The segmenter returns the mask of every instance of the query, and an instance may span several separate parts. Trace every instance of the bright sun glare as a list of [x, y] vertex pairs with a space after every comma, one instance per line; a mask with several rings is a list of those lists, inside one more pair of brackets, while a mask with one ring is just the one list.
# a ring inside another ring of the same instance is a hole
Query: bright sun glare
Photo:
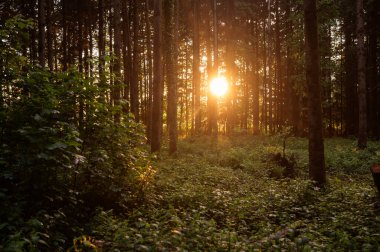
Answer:
[[210, 89], [213, 94], [217, 96], [222, 96], [226, 94], [228, 89], [228, 85], [227, 80], [223, 77], [218, 77], [214, 79], [213, 79], [210, 84]]

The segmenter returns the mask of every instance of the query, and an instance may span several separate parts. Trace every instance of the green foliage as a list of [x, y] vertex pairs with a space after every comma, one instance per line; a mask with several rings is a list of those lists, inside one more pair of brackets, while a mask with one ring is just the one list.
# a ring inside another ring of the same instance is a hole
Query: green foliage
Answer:
[[[329, 185], [324, 189], [316, 188], [307, 178], [307, 140], [290, 137], [287, 141], [287, 156], [295, 156], [299, 173], [295, 179], [271, 178], [269, 171], [277, 165], [268, 161], [268, 156], [281, 152], [283, 143], [276, 137], [241, 137], [231, 138], [219, 137], [218, 145], [209, 137], [204, 138], [181, 141], [177, 157], [163, 155], [157, 164], [158, 170], [156, 183], [147, 194], [145, 204], [124, 217], [117, 216], [111, 211], [99, 211], [89, 227], [93, 235], [104, 242], [103, 249], [109, 251], [356, 251], [377, 251], [380, 247], [378, 235], [380, 231], [379, 204], [368, 167], [354, 163], [348, 166], [352, 173], [346, 174], [337, 167], [329, 167]], [[330, 164], [346, 156], [361, 157], [362, 153], [353, 151], [348, 147], [354, 140], [338, 139], [327, 139], [326, 144], [327, 163]], [[371, 142], [370, 147], [374, 150], [379, 148], [379, 143]], [[332, 156], [332, 149], [341, 148], [341, 152]], [[375, 151], [369, 158], [374, 161], [377, 155]], [[243, 165], [236, 169], [236, 164]]]
[[1, 82], [0, 119], [0, 199], [3, 204], [0, 210], [0, 251], [63, 251], [72, 237], [82, 233], [81, 223], [86, 221], [98, 206], [120, 210], [129, 208], [143, 200], [144, 192], [154, 173], [149, 161], [149, 154], [144, 148], [143, 128], [129, 115], [122, 115], [120, 123], [114, 123], [114, 115], [122, 109], [109, 105], [104, 99], [104, 89], [100, 87], [91, 78], [85, 78], [78, 72], [71, 70], [64, 73], [51, 72], [29, 64], [21, 56], [17, 41], [31, 24], [27, 21], [17, 18], [7, 21], [6, 27], [0, 30], [0, 55], [5, 56], [1, 60], [0, 78]]

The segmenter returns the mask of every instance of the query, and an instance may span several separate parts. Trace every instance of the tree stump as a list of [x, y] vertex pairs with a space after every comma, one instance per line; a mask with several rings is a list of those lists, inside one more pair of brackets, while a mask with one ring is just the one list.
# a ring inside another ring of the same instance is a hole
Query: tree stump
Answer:
[[378, 190], [379, 194], [380, 197], [380, 164], [373, 164], [371, 168], [371, 172], [373, 176], [374, 182]]

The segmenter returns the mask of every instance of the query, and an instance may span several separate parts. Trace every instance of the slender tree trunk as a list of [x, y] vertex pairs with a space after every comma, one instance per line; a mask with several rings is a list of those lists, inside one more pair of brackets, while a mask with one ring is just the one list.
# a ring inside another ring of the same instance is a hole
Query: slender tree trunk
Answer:
[[359, 122], [358, 143], [358, 147], [362, 149], [367, 147], [367, 109], [366, 86], [366, 78], [365, 74], [366, 68], [365, 54], [364, 39], [364, 19], [363, 0], [357, 0], [357, 24], [356, 28], [357, 36], [357, 47], [358, 69], [358, 91], [359, 113]]
[[139, 56], [140, 58], [139, 51], [140, 51], [139, 46], [139, 15], [138, 17], [139, 11], [139, 0], [133, 0], [133, 36], [133, 57], [132, 76], [130, 88], [131, 104], [131, 111], [134, 115], [136, 121], [139, 121], [139, 79], [140, 61]]
[[304, 0], [305, 28], [305, 42], [306, 52], [305, 56], [306, 68], [306, 77], [308, 100], [309, 133], [309, 173], [310, 179], [316, 182], [319, 186], [323, 186], [326, 181], [324, 153], [324, 148], [322, 126], [321, 90], [319, 71], [320, 71], [318, 35], [317, 11], [316, 4], [316, 0]]
[[345, 135], [351, 135], [356, 134], [357, 130], [356, 123], [358, 120], [358, 98], [356, 86], [355, 82], [357, 78], [356, 70], [356, 61], [355, 54], [353, 48], [353, 35], [354, 31], [351, 19], [351, 15], [347, 14], [346, 15], [343, 22], [343, 27], [345, 40], [344, 45], [344, 67], [345, 77], [344, 81], [345, 97]]
[[263, 77], [262, 104], [262, 116], [261, 121], [262, 129], [263, 127], [265, 133], [267, 133], [268, 124], [267, 123], [267, 117], [268, 119], [267, 112], [267, 103], [268, 97], [267, 93], [268, 81], [268, 73], [267, 68], [268, 64], [267, 59], [267, 34], [266, 21], [264, 18], [263, 25], [263, 42], [262, 40], [263, 46], [262, 45], [263, 51], [263, 68], [264, 70]]
[[280, 10], [279, 7], [279, 0], [276, 0], [275, 7], [275, 15], [276, 19], [275, 30], [275, 43], [276, 65], [276, 90], [275, 113], [275, 127], [279, 129], [283, 126], [283, 106], [284, 108], [282, 90], [283, 92], [282, 66], [281, 43], [281, 33], [280, 29], [281, 21], [279, 15]]
[[227, 112], [226, 131], [227, 135], [232, 134], [235, 126], [235, 118], [234, 114], [237, 112], [235, 106], [235, 95], [236, 89], [234, 82], [234, 70], [235, 66], [234, 61], [234, 23], [233, 25], [234, 17], [234, 0], [227, 0], [227, 21], [226, 56], [226, 64], [227, 78], [229, 86], [228, 94], [226, 95], [227, 107]]
[[[219, 60], [218, 53], [218, 30], [217, 9], [217, 5], [216, 0], [213, 0], [213, 2], [209, 4], [211, 5], [212, 3], [213, 23], [213, 51], [214, 59], [213, 70], [209, 69], [208, 69], [210, 77], [209, 79], [209, 83], [211, 82], [212, 78], [218, 77]], [[218, 110], [217, 97], [213, 94], [211, 93], [209, 88], [208, 93], [209, 91], [209, 100], [210, 98], [209, 104], [210, 108], [209, 109], [210, 128], [210, 132], [213, 136], [217, 136], [218, 134]], [[208, 63], [209, 64], [211, 69], [211, 52], [210, 52], [208, 57], [210, 57], [210, 59], [208, 59]]]
[[45, 39], [46, 34], [45, 30], [46, 22], [46, 0], [38, 0], [38, 50], [38, 56], [39, 64], [43, 67], [45, 67], [45, 59], [46, 51], [45, 47], [46, 43], [46, 37]]
[[253, 111], [253, 134], [256, 135], [260, 133], [260, 124], [259, 120], [260, 112], [260, 93], [259, 95], [260, 90], [259, 85], [260, 85], [259, 80], [259, 64], [258, 60], [259, 56], [259, 40], [258, 27], [257, 21], [251, 23], [253, 23], [253, 33], [254, 41], [253, 45], [255, 45], [254, 53], [253, 68], [253, 74], [254, 74], [253, 78], [252, 97], [253, 103], [252, 107]]
[[369, 5], [370, 11], [369, 10], [368, 26], [367, 24], [368, 30], [368, 75], [366, 79], [368, 88], [368, 105], [367, 107], [369, 114], [368, 113], [369, 121], [368, 119], [370, 132], [378, 139], [380, 138], [380, 119], [379, 115], [380, 111], [380, 87], [377, 82], [378, 80], [377, 72], [378, 70], [377, 58], [378, 52], [377, 48], [378, 44], [378, 32], [379, 26], [378, 24], [379, 20], [377, 12], [378, 12], [378, 1], [374, 1]]
[[154, 0], [154, 60], [153, 69], [154, 73], [153, 86], [153, 95], [152, 118], [152, 123], [151, 146], [151, 151], [156, 152], [160, 150], [161, 146], [162, 110], [163, 89], [162, 66], [162, 45], [161, 47], [162, 39], [161, 21], [162, 7], [162, 0]]
[[200, 72], [200, 46], [199, 31], [200, 23], [199, 25], [200, 19], [200, 1], [193, 1], [193, 13], [194, 17], [193, 30], [193, 84], [194, 114], [194, 132], [197, 136], [200, 133], [201, 125], [200, 90], [200, 83], [201, 79]]
[[146, 22], [146, 33], [147, 47], [148, 79], [149, 86], [148, 88], [149, 92], [148, 97], [147, 118], [147, 128], [146, 126], [148, 143], [150, 143], [151, 137], [151, 132], [152, 120], [151, 113], [152, 115], [151, 107], [152, 109], [153, 91], [153, 77], [152, 73], [153, 69], [152, 55], [151, 36], [151, 26], [149, 18], [149, 0], [146, 0], [145, 18]]
[[178, 34], [179, 12], [179, 0], [175, 0], [174, 16], [175, 24], [172, 30], [174, 40], [171, 44], [172, 51], [172, 55], [170, 55], [171, 59], [171, 68], [172, 66], [171, 72], [168, 77], [169, 77], [168, 82], [168, 119], [169, 141], [169, 153], [171, 154], [177, 152], [177, 140], [178, 136], [177, 127], [177, 93], [178, 73], [177, 69], [178, 55], [178, 50], [177, 52], [178, 44]]
[[53, 65], [53, 33], [52, 26], [53, 20], [52, 20], [54, 9], [54, 5], [53, 0], [47, 0], [47, 52], [48, 66], [51, 72], [54, 68]]
[[[125, 1], [122, 1], [122, 6], [123, 24], [122, 22], [123, 30], [123, 44], [122, 48], [123, 60], [123, 79], [124, 83], [123, 94], [123, 98], [125, 101], [129, 101], [129, 94], [131, 79], [131, 63], [129, 55], [131, 55], [130, 50], [131, 52], [130, 43], [130, 24], [129, 13], [127, 3], [129, 2]], [[124, 114], [129, 112], [129, 106], [126, 102], [123, 106], [123, 110]]]
[[272, 36], [272, 21], [271, 4], [272, 0], [268, 0], [268, 19], [267, 40], [267, 59], [268, 61], [267, 66], [268, 70], [267, 75], [267, 87], [268, 91], [267, 102], [268, 106], [267, 107], [267, 123], [269, 127], [269, 131], [272, 135], [274, 133], [273, 124], [273, 85], [272, 80], [273, 82], [272, 73], [273, 75], [272, 68], [272, 40], [271, 42]]
[[[120, 98], [122, 81], [121, 80], [121, 45], [122, 39], [121, 34], [122, 36], [121, 29], [121, 12], [122, 8], [121, 4], [121, 0], [113, 0], [113, 9], [114, 13], [113, 17], [114, 29], [114, 49], [113, 68], [113, 72], [115, 76], [114, 78], [113, 97], [115, 107], [120, 105]], [[115, 115], [115, 122], [120, 124], [120, 112], [118, 111]]]
[[205, 38], [206, 42], [206, 46], [207, 68], [207, 84], [208, 82], [207, 89], [207, 134], [211, 135], [212, 134], [214, 129], [216, 129], [215, 125], [216, 123], [216, 116], [213, 108], [214, 106], [215, 101], [214, 100], [215, 98], [211, 92], [209, 86], [212, 80], [214, 73], [213, 74], [212, 57], [212, 45], [211, 47], [212, 40], [211, 42], [212, 35], [210, 19], [210, 12], [212, 9], [212, 3], [211, 1], [207, 1], [207, 10], [205, 18], [206, 28]]
[[105, 51], [104, 32], [104, 3], [103, 1], [105, 0], [99, 0], [98, 3], [98, 8], [99, 22], [98, 40], [99, 60], [99, 67], [98, 65], [99, 71], [99, 76], [102, 80], [102, 76], [104, 75], [105, 62], [104, 61]]

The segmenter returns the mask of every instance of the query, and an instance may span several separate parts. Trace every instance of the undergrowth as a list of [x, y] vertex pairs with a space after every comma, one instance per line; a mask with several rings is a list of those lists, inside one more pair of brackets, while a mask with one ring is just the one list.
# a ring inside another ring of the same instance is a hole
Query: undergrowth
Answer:
[[181, 141], [176, 157], [172, 157], [162, 154], [156, 164], [158, 171], [154, 185], [147, 192], [147, 202], [141, 207], [124, 217], [117, 217], [110, 211], [99, 211], [88, 229], [92, 231], [92, 235], [104, 241], [103, 247], [107, 251], [347, 251], [378, 251], [380, 247], [380, 205], [369, 170], [370, 164], [380, 161], [379, 143], [370, 142], [368, 150], [358, 150], [353, 139], [326, 139], [326, 160], [329, 181], [327, 186], [322, 189], [314, 186], [307, 178], [307, 140], [291, 137], [287, 141], [287, 156], [293, 156], [295, 161], [296, 177], [292, 179], [280, 176], [272, 178], [271, 171], [279, 165], [270, 160], [271, 155], [282, 151], [282, 144], [277, 137], [261, 137], [239, 137], [231, 138], [221, 137], [217, 140], [205, 137]]

